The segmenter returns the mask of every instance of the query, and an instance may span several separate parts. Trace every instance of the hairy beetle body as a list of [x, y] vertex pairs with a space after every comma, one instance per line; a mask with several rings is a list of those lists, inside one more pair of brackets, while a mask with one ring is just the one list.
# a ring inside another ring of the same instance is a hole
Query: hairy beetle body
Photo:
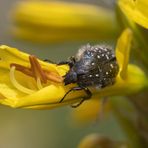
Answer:
[[98, 45], [92, 46], [91, 46], [88, 44], [79, 49], [75, 57], [71, 57], [69, 61], [63, 62], [62, 61], [63, 65], [65, 63], [69, 64], [70, 68], [70, 69], [66, 75], [65, 76], [64, 81], [65, 85], [67, 85], [73, 83], [77, 83], [78, 87], [74, 87], [68, 91], [60, 101], [61, 102], [63, 101], [67, 94], [74, 90], [76, 91], [80, 90], [84, 90], [87, 95], [86, 97], [82, 98], [82, 100], [77, 104], [71, 107], [76, 107], [80, 105], [81, 103], [87, 99], [91, 98], [92, 94], [88, 87], [95, 87], [100, 89], [114, 84], [115, 82], [116, 77], [118, 73], [119, 69], [118, 63], [117, 63], [115, 55], [113, 51], [107, 47]]
[[112, 85], [114, 82], [119, 69], [114, 53], [111, 49], [101, 46], [98, 45], [94, 46], [86, 45], [79, 49], [79, 50], [75, 57], [74, 56], [75, 61], [71, 67], [69, 72], [66, 75], [64, 81], [66, 85], [72, 83], [76, 83], [80, 86], [87, 87], [92, 86], [96, 86], [100, 88], [102, 88], [109, 85]]

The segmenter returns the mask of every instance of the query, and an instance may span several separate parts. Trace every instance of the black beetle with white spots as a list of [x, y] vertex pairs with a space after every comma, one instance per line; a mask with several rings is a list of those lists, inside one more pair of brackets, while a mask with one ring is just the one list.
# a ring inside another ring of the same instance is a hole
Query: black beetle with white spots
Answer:
[[59, 101], [62, 102], [68, 93], [74, 90], [83, 90], [87, 93], [86, 97], [84, 97], [80, 103], [72, 107], [76, 107], [78, 106], [85, 100], [91, 98], [92, 94], [88, 87], [95, 87], [101, 89], [108, 86], [113, 85], [115, 82], [115, 80], [119, 70], [119, 67], [113, 50], [108, 47], [100, 45], [90, 46], [92, 45], [87, 44], [79, 49], [76, 55], [72, 57], [67, 61], [62, 62], [59, 64], [69, 64], [70, 68], [70, 69], [66, 75], [64, 77], [64, 81], [65, 85], [67, 85], [73, 83], [77, 83], [78, 87], [74, 87], [66, 93], [64, 97]]

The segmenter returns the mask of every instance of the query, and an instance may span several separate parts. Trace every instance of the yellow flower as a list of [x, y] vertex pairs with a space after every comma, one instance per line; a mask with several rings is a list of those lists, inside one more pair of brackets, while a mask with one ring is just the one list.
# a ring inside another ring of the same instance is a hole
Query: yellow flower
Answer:
[[81, 124], [84, 126], [84, 124], [87, 124], [93, 121], [93, 122], [101, 120], [104, 116], [106, 116], [109, 112], [111, 108], [110, 103], [105, 101], [109, 101], [110, 100], [105, 100], [108, 98], [104, 99], [106, 98], [102, 99], [104, 98], [100, 99], [102, 98], [99, 99], [97, 95], [96, 95], [91, 98], [91, 99], [86, 101], [74, 110], [72, 110], [71, 115], [73, 122], [71, 122], [77, 125], [78, 124], [76, 123]]
[[139, 64], [140, 62], [144, 65], [143, 66], [147, 67], [148, 65], [148, 61], [147, 56], [148, 52], [147, 48], [148, 44], [147, 39], [148, 19], [148, 11], [147, 9], [148, 5], [148, 1], [146, 0], [118, 0], [118, 4], [119, 8], [117, 12], [118, 12], [119, 19], [120, 20], [118, 21], [123, 23], [119, 25], [122, 26], [122, 25], [127, 27], [127, 26], [131, 28], [133, 32], [134, 40], [134, 52], [133, 52], [135, 57], [139, 57], [136, 59], [139, 59]]
[[147, 10], [148, 6], [148, 1], [146, 0], [119, 0], [118, 3], [119, 6], [122, 11], [128, 18], [129, 19], [135, 22], [141, 26], [142, 26], [147, 29], [148, 29], [148, 8]]
[[[39, 42], [55, 42], [71, 40], [95, 40], [113, 38], [117, 33], [117, 24], [115, 20], [115, 15], [113, 11], [100, 7], [93, 5], [82, 3], [67, 2], [53, 1], [24, 1], [18, 3], [14, 8], [11, 14], [14, 24], [12, 28], [12, 32], [16, 37], [32, 41]], [[107, 25], [110, 24], [110, 27]]]
[[[131, 47], [132, 34], [131, 30], [127, 29], [126, 29], [119, 38], [117, 43], [116, 50], [116, 56], [120, 67], [120, 71], [117, 77], [116, 83], [113, 86], [105, 88], [101, 90], [91, 99], [85, 102], [75, 110], [71, 114], [74, 121], [78, 121], [80, 123], [87, 123], [93, 121], [100, 118], [99, 115], [101, 115], [103, 110], [103, 114], [106, 115], [111, 107], [109, 101], [108, 103], [103, 105], [102, 102], [104, 98], [103, 97], [110, 96], [118, 96], [125, 95], [136, 92], [140, 91], [143, 88], [148, 85], [148, 81], [145, 75], [140, 68], [135, 65], [131, 64], [128, 64], [129, 60], [130, 51]], [[88, 111], [87, 113], [85, 112]]]
[[[66, 92], [67, 87], [66, 89], [65, 85], [63, 88], [62, 77], [60, 77], [66, 74], [64, 73], [68, 71], [68, 66], [58, 66], [54, 64], [51, 64], [38, 60], [33, 56], [31, 56], [18, 50], [17, 49], [8, 47], [8, 46], [4, 45], [0, 46], [0, 73], [1, 77], [0, 82], [0, 102], [3, 104], [8, 105], [12, 107], [22, 107], [38, 105], [47, 105], [49, 102], [51, 108], [55, 106], [56, 103], [60, 105], [67, 104], [69, 100], [63, 102], [59, 104], [59, 99], [63, 97]], [[75, 103], [77, 101], [75, 100], [71, 100], [71, 102]], [[42, 108], [42, 106], [39, 107]]]
[[[71, 92], [60, 104], [60, 101], [68, 90], [69, 90], [77, 84], [72, 84], [66, 86], [64, 85], [62, 76], [66, 74], [69, 69], [67, 65], [57, 66], [59, 65], [44, 62], [38, 59], [34, 56], [21, 52], [17, 49], [2, 45], [0, 48], [0, 73], [1, 77], [0, 82], [0, 103], [6, 105], [16, 108], [21, 107], [25, 108], [40, 109], [48, 109], [64, 105], [79, 103], [85, 95], [84, 91], [77, 91]], [[136, 65], [128, 64], [130, 50], [130, 46], [132, 37], [132, 32], [127, 28], [122, 34], [118, 41], [116, 49], [116, 55], [120, 68], [120, 70], [116, 79], [116, 83], [113, 85], [102, 89], [98, 91], [94, 88], [90, 88], [94, 95], [94, 97], [97, 96], [98, 98], [107, 96], [124, 95], [135, 93], [139, 91], [147, 86], [147, 79], [143, 71]]]

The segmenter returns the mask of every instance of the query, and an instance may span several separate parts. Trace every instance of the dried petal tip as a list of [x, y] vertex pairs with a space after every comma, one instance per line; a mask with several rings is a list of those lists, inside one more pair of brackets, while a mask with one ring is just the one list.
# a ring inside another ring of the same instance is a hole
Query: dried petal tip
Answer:
[[124, 142], [119, 141], [115, 141], [107, 137], [99, 135], [100, 134], [94, 134], [96, 133], [92, 134], [91, 134], [85, 137], [84, 138], [80, 143], [78, 147], [79, 148], [116, 148], [116, 147], [120, 148], [127, 147], [126, 143]]

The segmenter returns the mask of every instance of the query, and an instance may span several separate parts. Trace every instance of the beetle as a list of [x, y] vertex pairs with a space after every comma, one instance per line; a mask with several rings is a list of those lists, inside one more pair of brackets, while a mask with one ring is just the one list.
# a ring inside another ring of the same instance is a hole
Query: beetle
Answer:
[[64, 99], [71, 91], [75, 91], [84, 90], [86, 94], [86, 95], [77, 105], [73, 105], [72, 107], [76, 107], [78, 106], [84, 101], [91, 98], [92, 94], [88, 87], [95, 87], [99, 89], [115, 84], [115, 80], [119, 70], [119, 67], [113, 50], [110, 48], [103, 45], [96, 45], [92, 46], [89, 44], [82, 46], [78, 51], [75, 56], [73, 56], [66, 61], [61, 62], [58, 64], [68, 64], [70, 68], [66, 75], [64, 77], [64, 81], [65, 85], [67, 85], [73, 83], [77, 83], [77, 86], [70, 89], [64, 96], [60, 101], [60, 104]]

